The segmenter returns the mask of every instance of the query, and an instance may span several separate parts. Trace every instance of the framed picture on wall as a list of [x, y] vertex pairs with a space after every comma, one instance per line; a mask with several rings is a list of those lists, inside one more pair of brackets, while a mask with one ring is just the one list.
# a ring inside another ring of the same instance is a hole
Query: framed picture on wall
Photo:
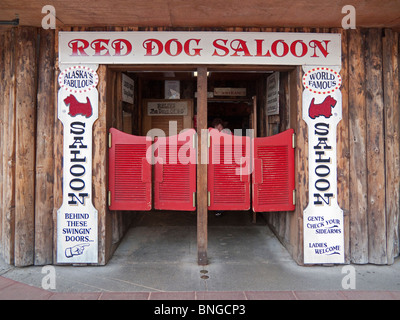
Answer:
[[180, 81], [172, 80], [166, 80], [165, 83], [165, 99], [180, 99]]

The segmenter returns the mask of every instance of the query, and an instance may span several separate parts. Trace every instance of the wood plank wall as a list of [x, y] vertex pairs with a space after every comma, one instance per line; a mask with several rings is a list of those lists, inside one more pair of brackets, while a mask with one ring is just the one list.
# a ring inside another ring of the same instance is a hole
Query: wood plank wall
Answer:
[[[341, 71], [342, 81], [342, 121], [338, 124], [337, 137], [338, 181], [338, 202], [344, 213], [345, 254], [347, 263], [357, 263], [392, 264], [399, 253], [399, 219], [400, 211], [399, 194], [400, 184], [399, 135], [399, 88], [398, 51], [399, 47], [398, 34], [389, 29], [360, 29], [352, 30], [330, 29], [297, 29], [295, 31], [314, 32], [336, 32], [342, 34], [342, 67]], [[272, 213], [267, 219], [280, 240], [289, 250], [296, 261], [301, 264], [303, 260], [302, 227], [302, 211], [305, 207], [302, 203], [308, 191], [306, 186], [304, 193], [297, 192], [297, 204], [295, 213]], [[304, 184], [303, 170], [307, 170], [302, 157], [296, 157], [297, 167], [297, 188], [302, 188]], [[301, 121], [296, 124], [291, 121], [290, 127], [295, 128], [297, 135], [297, 146], [302, 145]], [[297, 228], [293, 233], [293, 222], [287, 230], [287, 215], [298, 218]], [[295, 93], [299, 88], [291, 84], [291, 99], [298, 99]], [[296, 150], [296, 156], [302, 151]], [[301, 108], [300, 101], [297, 108]], [[293, 72], [290, 77], [296, 76]]]
[[40, 50], [38, 46], [38, 28], [29, 27], [12, 29], [2, 35], [4, 41], [2, 42], [3, 50], [1, 65], [4, 66], [2, 86], [2, 92], [3, 98], [0, 112], [3, 123], [1, 131], [3, 149], [2, 158], [2, 179], [3, 191], [0, 215], [2, 235], [1, 252], [5, 262], [19, 266], [34, 264], [35, 242], [35, 215], [36, 149], [36, 122], [38, 77], [37, 66], [37, 55]]
[[398, 34], [390, 30], [375, 29], [353, 30], [348, 32], [349, 68], [349, 93], [348, 97], [349, 109], [350, 172], [350, 201], [351, 205], [350, 218], [350, 262], [361, 263], [392, 264], [393, 260], [399, 253], [399, 181], [400, 176], [399, 153], [399, 107]]
[[[243, 31], [342, 32], [342, 72], [343, 118], [338, 127], [338, 201], [345, 215], [346, 263], [361, 263], [391, 264], [399, 254], [399, 197], [400, 179], [399, 133], [400, 122], [399, 106], [398, 33], [388, 29], [359, 29], [346, 31], [338, 29], [274, 28], [230, 28], [225, 31]], [[8, 263], [18, 266], [54, 263], [56, 236], [55, 232], [56, 212], [61, 205], [62, 195], [62, 126], [56, 115], [57, 78], [58, 74], [57, 49], [57, 31], [26, 27], [16, 27], [0, 34], [0, 77], [0, 256]], [[99, 118], [94, 127], [93, 191], [95, 207], [99, 210], [99, 264], [106, 264], [115, 246], [126, 230], [128, 222], [120, 213], [109, 213], [106, 203], [107, 168], [106, 149], [108, 128], [121, 122], [117, 114], [118, 102], [111, 98], [117, 76], [105, 66], [100, 66], [98, 72], [100, 78], [99, 89]], [[290, 115], [286, 125], [295, 129], [297, 134], [296, 160], [297, 164], [297, 204], [295, 212], [269, 214], [268, 220], [274, 231], [296, 261], [301, 265], [303, 260], [302, 213], [307, 203], [307, 129], [299, 115], [301, 106], [301, 68], [297, 68], [288, 74], [284, 82], [289, 89], [284, 100], [290, 105]], [[63, 27], [63, 30], [87, 31], [138, 30], [138, 28], [93, 28]], [[268, 124], [264, 121], [258, 125], [265, 133]], [[145, 28], [145, 30], [168, 30], [172, 28]]]

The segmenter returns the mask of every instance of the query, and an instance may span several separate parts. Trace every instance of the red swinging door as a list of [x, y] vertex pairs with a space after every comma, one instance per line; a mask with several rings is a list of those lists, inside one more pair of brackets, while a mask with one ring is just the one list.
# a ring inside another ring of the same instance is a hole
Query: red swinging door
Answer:
[[142, 210], [146, 211], [151, 210], [152, 204], [151, 193], [152, 195], [151, 170], [152, 172], [151, 164], [146, 157], [147, 150], [150, 150], [152, 141], [148, 137], [130, 135], [113, 128], [110, 129], [109, 154], [109, 206], [110, 210]]
[[[208, 189], [208, 210], [250, 210], [250, 174], [252, 169], [252, 206], [254, 212], [282, 211], [291, 211], [295, 209], [294, 196], [294, 130], [290, 129], [274, 136], [253, 139], [252, 162], [250, 154], [251, 141], [249, 137], [236, 136], [210, 129], [209, 140]], [[151, 160], [153, 148], [157, 148], [155, 154], [157, 160], [154, 165], [154, 208], [160, 210], [175, 210], [192, 211], [196, 210], [195, 200], [196, 196], [196, 133], [194, 129], [187, 130], [178, 136], [156, 138], [153, 147], [151, 139], [144, 136], [135, 136], [110, 128], [111, 146], [109, 150], [109, 210], [152, 210], [152, 169]]]
[[250, 138], [246, 136], [235, 136], [229, 133], [219, 132], [215, 129], [209, 129], [209, 151], [208, 174], [207, 178], [208, 184], [208, 210], [250, 210]]
[[188, 129], [178, 135], [166, 137], [157, 137], [154, 144], [156, 161], [154, 167], [154, 208], [160, 210], [173, 210], [192, 211], [196, 210], [196, 165], [196, 131], [193, 129]]
[[133, 210], [148, 211], [152, 209], [152, 163], [154, 163], [154, 208], [160, 210], [175, 210], [192, 211], [196, 210], [195, 202], [196, 192], [196, 133], [194, 129], [188, 129], [176, 136], [164, 137], [156, 137], [153, 145], [151, 137], [129, 135], [111, 127], [110, 132], [109, 167], [109, 210]]
[[276, 135], [267, 137], [253, 139], [253, 162], [252, 185], [252, 194], [253, 212], [282, 211], [293, 211], [295, 208], [295, 189], [294, 166], [294, 130], [290, 129]]

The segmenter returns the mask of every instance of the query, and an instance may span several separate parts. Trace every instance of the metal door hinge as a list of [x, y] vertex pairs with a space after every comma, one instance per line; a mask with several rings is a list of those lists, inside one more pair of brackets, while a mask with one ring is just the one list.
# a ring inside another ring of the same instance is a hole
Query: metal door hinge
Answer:
[[111, 204], [111, 191], [108, 191], [108, 205], [110, 208]]
[[112, 146], [112, 135], [110, 131], [108, 138], [108, 145], [110, 149]]
[[196, 192], [193, 192], [193, 207], [196, 207]]
[[207, 195], [207, 203], [209, 207], [211, 204], [210, 193], [208, 190]]
[[296, 147], [296, 135], [297, 134], [293, 133], [292, 138], [292, 146], [294, 150]]
[[293, 200], [292, 198], [293, 205], [296, 205], [296, 189], [294, 189], [293, 192]]

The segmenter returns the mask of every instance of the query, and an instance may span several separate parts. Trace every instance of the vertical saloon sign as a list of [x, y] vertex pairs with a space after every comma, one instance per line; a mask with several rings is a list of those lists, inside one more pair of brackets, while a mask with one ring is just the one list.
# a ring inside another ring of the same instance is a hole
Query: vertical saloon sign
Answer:
[[336, 149], [336, 127], [342, 117], [342, 97], [340, 89], [341, 84], [340, 67], [303, 67], [305, 73], [303, 79], [303, 109], [302, 113], [303, 119], [308, 124], [308, 137], [309, 151], [308, 155], [309, 173], [309, 203], [303, 214], [304, 244], [304, 263], [344, 263], [343, 211], [339, 207], [337, 200], [337, 172]]
[[58, 118], [63, 124], [64, 129], [63, 164], [63, 203], [57, 214], [57, 263], [98, 263], [98, 227], [97, 212], [92, 203], [92, 126], [98, 115], [98, 92], [96, 88], [98, 77], [96, 71], [86, 66], [70, 66], [61, 72], [59, 76], [58, 109]]

